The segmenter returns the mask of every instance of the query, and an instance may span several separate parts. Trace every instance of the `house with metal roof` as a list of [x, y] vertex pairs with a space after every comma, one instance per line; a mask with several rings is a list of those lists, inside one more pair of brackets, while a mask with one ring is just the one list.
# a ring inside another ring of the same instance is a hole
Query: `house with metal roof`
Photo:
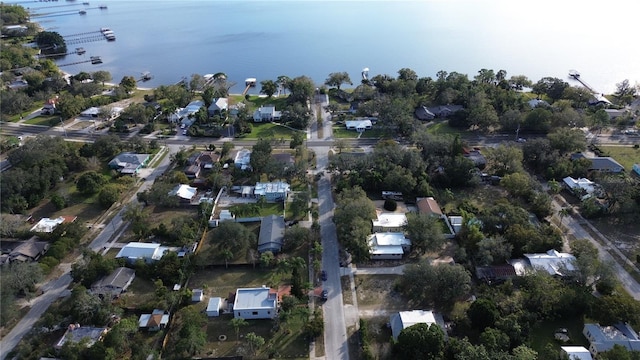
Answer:
[[611, 157], [588, 157], [582, 153], [572, 154], [571, 159], [574, 160], [584, 158], [590, 160], [591, 164], [588, 170], [591, 171], [618, 173], [624, 171], [624, 166], [619, 163]]
[[187, 203], [191, 203], [194, 199], [197, 193], [197, 188], [184, 184], [179, 184], [171, 190], [168, 194], [170, 196], [175, 196], [179, 198], [180, 202]]
[[398, 232], [385, 232], [383, 233], [376, 233], [369, 236], [367, 240], [369, 245], [370, 257], [373, 260], [384, 260], [401, 259], [404, 255], [410, 251], [411, 241], [404, 236], [404, 233]]
[[63, 223], [69, 223], [75, 221], [77, 217], [73, 216], [60, 216], [60, 217], [53, 219], [47, 217], [43, 218], [30, 229], [30, 231], [34, 232], [51, 233], [58, 226]]
[[589, 349], [590, 353], [595, 357], [601, 352], [605, 352], [612, 349], [616, 344], [624, 347], [630, 351], [640, 351], [640, 339], [638, 335], [630, 325], [626, 323], [618, 323], [611, 326], [602, 326], [598, 324], [585, 324], [583, 330], [583, 335], [586, 337], [590, 344]]
[[223, 299], [220, 297], [211, 297], [208, 302], [208, 303], [207, 307], [205, 311], [208, 317], [218, 317], [220, 314], [223, 307]]
[[387, 213], [383, 212], [378, 214], [378, 218], [373, 220], [372, 219], [373, 232], [403, 232], [404, 227], [407, 223], [407, 219], [406, 214], [402, 213]]
[[135, 271], [136, 270], [124, 267], [118, 267], [107, 276], [95, 282], [91, 287], [91, 292], [98, 295], [101, 295], [105, 298], [115, 298], [122, 294], [131, 284], [135, 278]]
[[123, 258], [132, 263], [139, 259], [141, 259], [147, 262], [152, 262], [161, 259], [166, 251], [170, 251], [173, 249], [156, 243], [131, 242], [122, 247], [116, 256], [116, 258]]
[[139, 328], [144, 328], [151, 332], [158, 331], [165, 328], [169, 322], [170, 316], [169, 312], [162, 310], [158, 309], [154, 309], [151, 314], [144, 314], [140, 315], [139, 322]]
[[545, 271], [553, 276], [565, 276], [576, 270], [576, 268], [574, 264], [576, 259], [572, 254], [559, 252], [553, 249], [543, 253], [524, 254], [525, 259], [519, 259], [511, 260], [510, 264], [514, 266], [517, 276], [524, 276], [529, 271]]
[[247, 149], [239, 149], [241, 150], [237, 151], [234, 157], [234, 164], [236, 168], [240, 168], [242, 170], [251, 170], [250, 158], [251, 154], [251, 150]]
[[593, 359], [589, 350], [582, 346], [561, 346], [561, 350], [566, 354], [569, 360], [591, 360]]
[[585, 178], [581, 178], [575, 179], [571, 177], [566, 177], [562, 180], [565, 187], [582, 200], [591, 197], [593, 193], [597, 191], [597, 184]]
[[140, 170], [146, 166], [150, 159], [150, 154], [139, 154], [128, 152], [123, 152], [112, 159], [108, 164], [110, 168], [118, 171], [119, 173], [129, 175], [133, 175], [138, 174]]
[[290, 185], [285, 182], [280, 181], [276, 182], [266, 182], [268, 183], [257, 182], [254, 188], [254, 196], [257, 198], [264, 197], [267, 202], [278, 202], [285, 201], [290, 190]]
[[284, 244], [284, 240], [285, 224], [283, 216], [269, 215], [271, 216], [264, 217], [261, 222], [258, 244], [258, 252], [261, 253], [269, 251], [273, 253], [277, 253], [281, 251]]
[[84, 341], [85, 347], [90, 347], [97, 342], [101, 340], [108, 331], [108, 328], [100, 327], [81, 326], [78, 324], [70, 324], [67, 330], [54, 346], [54, 348], [58, 350], [62, 348], [65, 343], [79, 343]]
[[277, 291], [264, 286], [257, 288], [238, 288], [236, 291], [233, 307], [234, 318], [253, 319], [274, 319], [277, 315], [277, 308], [278, 302], [277, 295]]
[[347, 130], [355, 130], [358, 132], [364, 132], [364, 131], [372, 128], [372, 121], [369, 119], [363, 119], [359, 120], [349, 120], [345, 121], [345, 126]]
[[441, 327], [445, 335], [445, 339], [447, 333], [442, 315], [429, 310], [413, 310], [411, 311], [405, 311], [399, 312], [390, 316], [390, 323], [392, 332], [392, 336], [396, 341], [402, 330], [414, 325], [422, 323], [429, 325], [436, 324]]

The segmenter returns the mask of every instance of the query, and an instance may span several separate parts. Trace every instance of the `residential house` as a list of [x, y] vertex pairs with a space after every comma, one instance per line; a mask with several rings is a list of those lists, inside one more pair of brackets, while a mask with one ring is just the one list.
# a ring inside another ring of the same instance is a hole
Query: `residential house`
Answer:
[[204, 300], [204, 291], [201, 289], [193, 289], [192, 294], [192, 302], [200, 302]]
[[532, 109], [538, 107], [547, 107], [551, 105], [547, 102], [543, 100], [539, 99], [532, 99], [528, 101], [528, 104]]
[[567, 177], [562, 180], [567, 189], [575, 195], [583, 200], [592, 196], [596, 192], [597, 188], [597, 184], [585, 178], [581, 178], [575, 179], [571, 177]]
[[10, 251], [8, 255], [0, 263], [15, 262], [28, 262], [37, 261], [40, 257], [44, 255], [49, 248], [50, 244], [45, 241], [38, 241], [38, 236], [34, 236], [29, 239], [25, 241], [20, 242], [20, 244]]
[[70, 324], [67, 330], [54, 346], [55, 349], [60, 350], [66, 342], [75, 343], [79, 343], [84, 341], [85, 347], [90, 347], [97, 342], [101, 340], [108, 331], [108, 328], [100, 327], [81, 326], [78, 324]]
[[148, 263], [161, 259], [166, 251], [170, 251], [173, 249], [156, 243], [131, 242], [122, 247], [116, 256], [116, 258], [123, 258], [131, 263], [133, 263], [139, 259], [143, 260]]
[[81, 118], [97, 118], [100, 112], [100, 108], [96, 107], [91, 107], [81, 112], [80, 115]]
[[640, 175], [640, 164], [633, 164], [632, 168], [633, 172], [635, 172], [639, 177]]
[[142, 328], [146, 329], [150, 332], [160, 331], [160, 330], [165, 328], [168, 325], [170, 316], [169, 312], [162, 310], [158, 309], [154, 309], [151, 314], [144, 314], [140, 315], [139, 322], [139, 328]]
[[61, 216], [54, 219], [47, 218], [43, 218], [30, 229], [30, 231], [34, 232], [47, 233], [51, 233], [59, 225], [63, 223], [70, 223], [75, 221], [78, 217], [70, 216]]
[[424, 214], [432, 216], [440, 217], [444, 216], [440, 207], [436, 200], [432, 197], [427, 197], [423, 198], [416, 198], [416, 205], [420, 214]]
[[258, 243], [258, 252], [261, 253], [268, 251], [275, 253], [279, 253], [282, 249], [284, 242], [285, 223], [283, 216], [270, 215], [262, 219], [260, 229]]
[[441, 327], [446, 337], [447, 333], [442, 315], [429, 310], [414, 310], [410, 311], [404, 311], [393, 314], [390, 318], [390, 323], [392, 332], [392, 336], [396, 341], [402, 330], [414, 325], [423, 323], [429, 325], [436, 324]]
[[486, 282], [489, 283], [496, 281], [502, 281], [510, 279], [516, 276], [516, 272], [514, 266], [510, 264], [504, 264], [506, 265], [480, 266], [475, 268], [477, 278]]
[[139, 154], [127, 152], [123, 152], [111, 160], [108, 164], [110, 168], [118, 171], [119, 173], [129, 175], [134, 175], [138, 174], [141, 169], [145, 167], [151, 158], [150, 154]]
[[345, 121], [345, 126], [347, 130], [355, 130], [358, 132], [364, 132], [364, 131], [372, 128], [372, 124], [371, 120], [367, 119], [363, 119], [361, 120], [349, 120]]
[[451, 215], [453, 216], [448, 216], [448, 221], [452, 228], [454, 233], [456, 234], [462, 229], [463, 221], [463, 217], [461, 216]]
[[524, 254], [524, 261], [516, 259], [509, 262], [514, 266], [517, 275], [522, 276], [526, 274], [529, 269], [536, 271], [545, 271], [554, 276], [565, 276], [576, 270], [574, 264], [576, 260], [572, 254], [559, 252], [553, 249], [552, 249], [544, 253]]
[[212, 101], [211, 105], [208, 107], [207, 112], [208, 110], [208, 115], [211, 116], [222, 114], [227, 112], [228, 110], [228, 99], [226, 98], [213, 98]]
[[293, 155], [289, 153], [274, 153], [276, 154], [271, 154], [271, 159], [275, 162], [279, 164], [283, 164], [285, 169], [295, 164], [295, 159]]
[[223, 301], [221, 297], [211, 297], [209, 300], [207, 307], [205, 311], [208, 317], [217, 317], [220, 315], [223, 305]]
[[601, 352], [605, 352], [612, 349], [616, 344], [624, 347], [630, 351], [640, 351], [640, 339], [638, 335], [630, 325], [626, 323], [618, 323], [611, 326], [602, 326], [598, 324], [585, 324], [583, 330], [583, 335], [586, 337], [590, 344], [589, 349], [590, 353], [595, 357]]
[[407, 222], [406, 214], [402, 213], [383, 213], [385, 212], [377, 214], [379, 218], [372, 220], [373, 229], [371, 230], [374, 232], [402, 232]]
[[135, 278], [135, 271], [136, 270], [124, 267], [118, 267], [107, 276], [95, 282], [91, 287], [91, 292], [109, 299], [119, 297], [131, 284]]
[[173, 114], [169, 115], [168, 121], [172, 123], [176, 123], [184, 119], [193, 116], [205, 103], [201, 100], [196, 100], [189, 103], [185, 108], [181, 108], [177, 109]]
[[436, 118], [436, 115], [432, 112], [425, 106], [420, 106], [415, 109], [414, 114], [417, 119], [423, 121], [428, 121], [432, 120]]
[[194, 179], [198, 178], [201, 172], [201, 167], [197, 165], [187, 165], [184, 170], [185, 175], [190, 179]]
[[561, 346], [561, 350], [567, 355], [568, 360], [592, 360], [591, 354], [589, 350], [582, 346]]
[[582, 153], [576, 153], [571, 156], [572, 160], [583, 158], [587, 159], [591, 161], [591, 166], [587, 169], [590, 171], [608, 172], [615, 173], [619, 173], [624, 171], [624, 167], [614, 159], [610, 157], [588, 157]]
[[402, 259], [403, 256], [410, 251], [411, 241], [405, 237], [403, 233], [399, 232], [386, 232], [384, 233], [377, 233], [370, 235], [367, 239], [370, 251], [370, 258], [373, 260], [385, 260]]
[[168, 194], [170, 196], [174, 196], [178, 197], [180, 202], [188, 204], [192, 203], [195, 199], [197, 192], [197, 188], [184, 184], [179, 184], [171, 190]]
[[235, 167], [240, 169], [243, 170], [251, 170], [250, 158], [251, 154], [251, 150], [247, 149], [239, 149], [241, 150], [237, 151], [234, 157], [234, 163]]
[[254, 122], [271, 122], [275, 120], [279, 120], [281, 117], [281, 111], [276, 111], [275, 106], [271, 105], [264, 105], [254, 111], [253, 118]]
[[279, 181], [277, 182], [273, 182], [263, 183], [259, 182], [255, 184], [254, 191], [254, 196], [257, 198], [264, 197], [267, 202], [278, 202], [285, 201], [290, 190], [290, 185], [285, 182]]
[[628, 110], [624, 109], [604, 109], [604, 110], [607, 114], [609, 116], [609, 120], [614, 120], [620, 117], [627, 115], [629, 112]]
[[195, 165], [202, 168], [202, 169], [209, 170], [213, 168], [214, 164], [220, 160], [220, 155], [212, 151], [200, 151], [202, 152], [197, 152], [191, 155], [187, 160], [189, 165]]
[[278, 302], [277, 297], [277, 291], [264, 286], [257, 288], [240, 288], [236, 290], [233, 306], [234, 318], [253, 319], [276, 319]]

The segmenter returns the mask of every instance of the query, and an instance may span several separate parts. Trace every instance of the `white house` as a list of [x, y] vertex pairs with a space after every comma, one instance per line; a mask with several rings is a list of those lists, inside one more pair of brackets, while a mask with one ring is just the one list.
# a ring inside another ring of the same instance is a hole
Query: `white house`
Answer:
[[563, 179], [563, 182], [568, 189], [583, 200], [592, 196], [592, 195], [596, 190], [597, 184], [585, 178], [581, 178], [575, 179], [571, 177], [567, 177]]
[[364, 132], [364, 131], [372, 128], [372, 124], [371, 120], [367, 119], [363, 119], [365, 120], [351, 120], [345, 121], [345, 125], [347, 130], [355, 130], [358, 132]]
[[567, 355], [569, 360], [592, 360], [591, 354], [589, 350], [582, 346], [561, 346], [561, 350]]
[[379, 214], [377, 219], [372, 220], [373, 232], [401, 232], [407, 223], [406, 214], [400, 213], [383, 213], [385, 212]]
[[285, 201], [290, 190], [290, 185], [285, 182], [280, 181], [276, 182], [269, 182], [267, 183], [257, 182], [254, 188], [254, 197], [259, 198], [264, 197], [267, 202], [278, 202]]
[[210, 117], [218, 113], [222, 113], [222, 111], [227, 111], [228, 109], [228, 99], [226, 98], [214, 98], [211, 104], [208, 109], [208, 113]]
[[157, 260], [161, 259], [165, 252], [171, 250], [171, 248], [162, 246], [156, 243], [152, 243], [130, 242], [122, 248], [116, 256], [116, 258], [123, 258], [128, 261], [134, 262], [138, 259], [142, 259], [146, 262], [158, 261]]
[[401, 259], [405, 253], [410, 252], [411, 241], [405, 237], [403, 233], [393, 232], [386, 232], [384, 233], [376, 233], [368, 237], [368, 243], [370, 251], [370, 256], [372, 260], [380, 260]]
[[239, 168], [242, 170], [250, 170], [251, 168], [250, 162], [251, 150], [245, 149], [240, 149], [236, 154], [234, 158], [234, 163], [235, 167]]
[[430, 326], [432, 324], [436, 324], [441, 327], [446, 336], [447, 333], [445, 328], [444, 321], [441, 315], [432, 311], [420, 310], [415, 310], [411, 311], [405, 311], [395, 314], [390, 317], [390, 321], [392, 332], [392, 337], [396, 340], [402, 330], [416, 324], [424, 323]]
[[524, 254], [525, 261], [519, 260], [513, 260], [509, 262], [514, 266], [517, 276], [525, 276], [529, 267], [534, 271], [545, 271], [554, 276], [563, 276], [570, 272], [577, 270], [574, 265], [576, 259], [572, 254], [566, 253], [561, 253], [553, 249], [552, 249], [544, 253]]
[[220, 315], [220, 311], [222, 308], [222, 298], [218, 297], [213, 297], [209, 299], [208, 305], [206, 309], [206, 312], [207, 316], [212, 317], [217, 317]]
[[199, 302], [203, 301], [204, 297], [204, 293], [202, 289], [193, 289], [192, 294], [192, 302]]
[[184, 184], [179, 184], [171, 190], [168, 194], [170, 196], [177, 196], [181, 202], [190, 202], [195, 196], [197, 192], [197, 188]]
[[611, 326], [602, 326], [598, 324], [585, 324], [583, 330], [583, 334], [590, 343], [589, 350], [594, 357], [596, 357], [598, 353], [605, 352], [611, 349], [616, 345], [619, 345], [624, 347], [631, 351], [640, 351], [640, 339], [634, 329], [626, 323], [619, 323]]
[[253, 319], [274, 319], [277, 315], [277, 292], [265, 286], [257, 288], [241, 288], [237, 289], [233, 305], [234, 318]]
[[47, 218], [43, 218], [30, 229], [30, 231], [35, 232], [50, 233], [59, 225], [66, 222], [73, 222], [78, 217], [68, 216], [61, 216], [54, 219]]
[[275, 106], [271, 105], [267, 105], [265, 106], [261, 106], [254, 112], [253, 117], [254, 122], [269, 122], [280, 119], [281, 115], [281, 111], [276, 111]]

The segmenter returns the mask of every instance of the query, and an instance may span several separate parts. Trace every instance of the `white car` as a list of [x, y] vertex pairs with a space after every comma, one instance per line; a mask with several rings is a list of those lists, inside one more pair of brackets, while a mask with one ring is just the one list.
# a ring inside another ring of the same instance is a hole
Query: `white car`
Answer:
[[517, 142], [521, 143], [525, 143], [527, 140], [524, 138], [519, 138], [518, 137]]

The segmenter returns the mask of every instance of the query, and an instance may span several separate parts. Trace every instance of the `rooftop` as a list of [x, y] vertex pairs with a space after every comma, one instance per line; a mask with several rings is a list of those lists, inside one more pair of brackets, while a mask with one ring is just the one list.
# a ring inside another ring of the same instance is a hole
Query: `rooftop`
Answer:
[[267, 309], [272, 309], [276, 307], [277, 299], [277, 293], [272, 291], [269, 287], [261, 287], [259, 288], [237, 288], [233, 309], [238, 310]]
[[424, 198], [417, 198], [416, 204], [418, 208], [420, 213], [434, 215], [442, 216], [443, 214], [437, 201], [432, 197], [428, 197]]
[[374, 244], [378, 246], [394, 246], [411, 245], [410, 240], [405, 237], [403, 233], [399, 232], [389, 232], [385, 233], [377, 233], [370, 235], [369, 240]]
[[381, 227], [398, 228], [402, 227], [407, 224], [406, 214], [400, 213], [379, 213], [377, 220], [373, 220], [373, 227]]
[[561, 253], [553, 249], [551, 249], [545, 253], [525, 254], [524, 255], [534, 269], [547, 271], [551, 275], [558, 275], [562, 276], [565, 271], [574, 271], [575, 269], [574, 264], [575, 258], [572, 254], [566, 253]]

